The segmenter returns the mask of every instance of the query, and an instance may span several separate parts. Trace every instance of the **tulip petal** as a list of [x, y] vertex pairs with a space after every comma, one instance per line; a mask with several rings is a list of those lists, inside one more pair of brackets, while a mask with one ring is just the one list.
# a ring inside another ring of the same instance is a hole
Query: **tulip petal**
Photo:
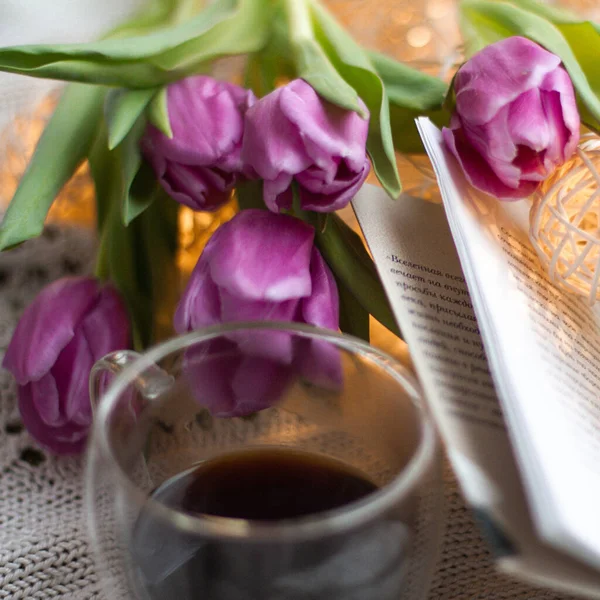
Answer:
[[278, 302], [273, 302], [258, 300], [253, 300], [243, 299], [230, 293], [226, 290], [221, 290], [220, 296], [221, 304], [221, 317], [223, 322], [246, 321], [288, 321], [292, 320], [297, 316], [299, 304], [299, 300], [294, 299]]
[[244, 416], [270, 407], [283, 400], [285, 392], [293, 379], [291, 370], [281, 364], [260, 358], [245, 355], [235, 373], [232, 383], [232, 388], [236, 399], [234, 411], [228, 416]]
[[311, 293], [311, 282], [309, 268], [314, 231], [311, 227], [299, 220], [287, 215], [280, 215], [257, 209], [243, 210], [217, 230], [220, 236], [211, 238], [205, 250], [210, 266], [210, 274], [215, 284], [235, 296], [249, 300], [259, 300], [277, 302], [307, 296]]
[[546, 75], [559, 67], [561, 61], [559, 57], [549, 52], [537, 44], [525, 38], [516, 36], [510, 37], [488, 46], [476, 54], [459, 69], [455, 79], [456, 107], [459, 114], [468, 116], [468, 121], [474, 125], [481, 125], [488, 122], [505, 106], [530, 89], [540, 87]]
[[130, 333], [130, 326], [126, 308], [120, 296], [112, 286], [108, 284], [103, 286], [100, 291], [96, 305], [83, 319], [80, 326], [89, 348], [94, 362], [100, 359], [109, 353], [121, 349], [126, 349], [130, 347], [131, 338]]
[[[307, 152], [317, 166], [326, 170], [330, 168], [332, 157], [343, 158], [351, 171], [362, 171], [365, 159], [365, 150], [369, 124], [369, 118], [362, 119], [356, 112], [342, 109], [320, 98], [313, 88], [303, 80], [297, 78], [284, 88], [281, 95], [280, 106], [283, 113], [301, 134], [304, 146]], [[368, 114], [366, 106], [360, 101], [362, 109]]]
[[250, 165], [260, 178], [267, 180], [275, 180], [282, 172], [293, 175], [307, 168], [312, 162], [311, 158], [307, 153], [302, 140], [302, 132], [285, 116], [281, 105], [284, 100], [284, 92], [287, 87], [282, 87], [262, 98], [246, 112], [246, 128], [243, 140], [242, 153], [242, 162]]
[[22, 420], [27, 430], [40, 445], [57, 454], [65, 455], [72, 454], [79, 454], [84, 450], [88, 431], [88, 427], [82, 427], [72, 423], [68, 423], [60, 427], [53, 427], [48, 425], [41, 419], [36, 407], [33, 402], [31, 389], [32, 383], [19, 387], [19, 408]]
[[161, 135], [161, 145], [164, 155], [174, 161], [189, 165], [220, 166], [233, 171], [241, 170], [240, 150], [244, 127], [244, 112], [254, 101], [254, 95], [249, 91], [230, 83], [203, 76], [196, 76], [183, 79], [169, 86], [167, 90], [169, 118], [173, 134], [171, 139], [154, 129], [152, 135]]
[[529, 146], [519, 145], [517, 155], [512, 163], [520, 170], [520, 181], [526, 181], [541, 182], [548, 176], [549, 172], [545, 158], [546, 150], [539, 152], [532, 150]]
[[343, 386], [344, 376], [342, 361], [342, 354], [339, 348], [333, 343], [321, 340], [305, 340], [308, 344], [300, 344], [297, 351], [299, 369], [304, 379], [313, 385], [332, 391], [340, 392]]
[[31, 397], [31, 401], [41, 421], [50, 427], [58, 427], [64, 425], [67, 421], [61, 410], [59, 394], [55, 379], [52, 373], [47, 373], [37, 381], [28, 384], [28, 389]]
[[542, 101], [540, 90], [536, 88], [523, 93], [508, 106], [508, 125], [509, 135], [515, 145], [527, 146], [537, 153], [546, 149], [551, 141], [548, 119]]
[[[181, 334], [205, 326], [220, 323], [220, 302], [219, 291], [210, 277], [210, 268], [206, 256], [201, 256], [192, 273], [186, 288], [183, 293], [175, 312], [174, 319], [174, 329]], [[215, 239], [220, 233], [222, 226], [213, 234], [211, 240]]]
[[237, 369], [241, 361], [241, 356], [234, 343], [229, 343], [221, 339], [197, 345], [186, 351], [184, 366], [184, 374], [189, 387], [195, 399], [216, 417], [227, 416], [235, 412], [236, 400], [232, 387], [232, 383]]
[[[91, 421], [91, 407], [89, 395], [89, 379], [91, 370], [95, 361], [83, 332], [79, 328], [70, 342], [59, 355], [55, 364], [52, 368], [51, 373], [55, 381], [60, 401], [60, 413], [66, 422], [74, 422], [80, 425], [89, 425]], [[36, 391], [36, 384], [32, 383], [32, 389]]]
[[509, 187], [501, 181], [483, 157], [469, 142], [466, 138], [462, 128], [453, 129], [443, 128], [442, 134], [446, 145], [459, 162], [468, 181], [476, 188], [486, 193], [501, 199], [515, 200], [530, 196], [537, 188], [540, 183], [524, 181], [516, 188]]
[[180, 164], [167, 159], [159, 153], [155, 153], [145, 150], [145, 155], [150, 162], [157, 178], [168, 195], [176, 201], [195, 210], [203, 210], [212, 211], [217, 209], [230, 200], [230, 191], [237, 181], [237, 175], [201, 166], [193, 166]]
[[[505, 106], [489, 123], [479, 126], [474, 126], [466, 120], [459, 120], [461, 129], [466, 140], [472, 145], [474, 149], [482, 155], [491, 169], [504, 185], [510, 188], [518, 188], [521, 173], [518, 167], [512, 163], [517, 156], [518, 150], [511, 138], [508, 123], [509, 106]], [[451, 121], [450, 127], [453, 131], [457, 129], [455, 116]]]
[[[299, 301], [295, 299], [279, 302], [252, 301], [234, 296], [222, 289], [221, 293], [222, 317], [222, 322], [261, 321], [277, 321], [286, 322], [298, 320], [299, 314]], [[292, 340], [289, 333], [274, 331], [259, 331], [249, 330], [228, 334], [228, 338], [237, 342], [239, 348], [246, 355], [268, 358], [280, 363], [290, 364], [292, 360], [293, 354]]]
[[149, 125], [141, 142], [142, 153], [150, 164], [162, 186], [173, 199], [195, 210], [215, 210], [229, 200], [229, 194], [244, 166], [241, 159], [242, 141], [244, 134], [244, 116], [246, 111], [256, 100], [252, 92], [235, 85], [205, 76], [194, 76], [172, 83], [167, 90], [169, 119], [173, 135], [170, 139], [153, 125]]
[[60, 279], [43, 289], [24, 312], [16, 328], [4, 358], [3, 366], [12, 373], [19, 385], [38, 380], [49, 371], [60, 353], [73, 337], [75, 329], [85, 314], [96, 301], [99, 287], [95, 279], [84, 277]]
[[547, 114], [552, 137], [546, 152], [546, 156], [547, 168], [549, 172], [564, 161], [572, 151], [568, 148], [570, 140], [574, 137], [577, 141], [578, 137], [572, 136], [564, 123], [560, 96], [558, 92], [542, 92], [543, 98], [543, 104]]
[[317, 248], [313, 247], [311, 257], [310, 270], [312, 282], [312, 292], [310, 296], [302, 300], [301, 304], [302, 316], [304, 322], [320, 327], [336, 330], [339, 328], [339, 299], [337, 285], [331, 271], [325, 262]]
[[[567, 140], [562, 147], [562, 161], [566, 160], [571, 157], [575, 150], [580, 138], [580, 117], [577, 106], [574, 87], [568, 74], [564, 68], [559, 68], [547, 75], [541, 85], [543, 102], [551, 126], [555, 128], [555, 134], [563, 140], [565, 133], [562, 129], [563, 125], [569, 133]], [[552, 161], [557, 151], [553, 150], [550, 152]], [[558, 101], [556, 94], [561, 97]], [[561, 118], [559, 118], [559, 106]], [[551, 92], [545, 94], [542, 92]]]
[[279, 212], [283, 209], [291, 209], [293, 202], [293, 195], [290, 187], [293, 179], [292, 175], [282, 172], [278, 176], [271, 180], [265, 180], [263, 183], [263, 199], [268, 209], [274, 212]]
[[343, 160], [333, 177], [323, 178], [327, 173], [312, 167], [301, 173], [296, 177], [300, 185], [300, 191], [301, 205], [304, 210], [312, 210], [316, 212], [329, 212], [343, 208], [355, 197], [369, 174], [370, 164], [366, 159], [362, 170], [356, 173], [350, 171]]

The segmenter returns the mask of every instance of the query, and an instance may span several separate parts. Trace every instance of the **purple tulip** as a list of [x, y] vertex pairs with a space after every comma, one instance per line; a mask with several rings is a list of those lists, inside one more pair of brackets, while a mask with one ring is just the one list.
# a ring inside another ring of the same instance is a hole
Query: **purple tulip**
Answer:
[[546, 177], [573, 154], [579, 139], [580, 120], [572, 83], [559, 58], [528, 39], [520, 37], [511, 37], [484, 48], [460, 68], [455, 78], [456, 108], [449, 127], [443, 129], [445, 143], [459, 161], [467, 178], [474, 187], [502, 199], [519, 199], [532, 194]]
[[370, 168], [365, 148], [370, 120], [361, 118], [357, 113], [344, 110], [320, 98], [310, 85], [303, 80], [297, 79], [259, 100], [247, 113], [242, 155], [245, 164], [264, 181], [264, 200], [268, 208], [275, 212], [291, 207], [293, 199], [291, 185], [294, 179], [298, 184], [300, 204], [303, 209], [321, 212], [329, 212], [345, 207], [364, 183]]
[[142, 141], [142, 151], [166, 192], [178, 202], [195, 210], [212, 211], [226, 203], [242, 169], [241, 150], [244, 131], [244, 117], [246, 110], [256, 101], [253, 93], [238, 86], [205, 76], [195, 76], [172, 83], [167, 90], [167, 106], [173, 137], [169, 138], [150, 124]]
[[[207, 326], [234, 321], [294, 321], [337, 330], [339, 319], [338, 291], [333, 275], [313, 243], [314, 229], [294, 217], [257, 210], [245, 210], [217, 229], [206, 246], [192, 274], [175, 314], [175, 329], [180, 333]], [[330, 344], [303, 339], [281, 331], [248, 331], [228, 334], [218, 345], [205, 346], [187, 357], [192, 386], [196, 387], [198, 400], [218, 416], [246, 414], [273, 404], [294, 377], [301, 376], [318, 385], [337, 388], [341, 380], [341, 365], [337, 349]]]
[[109, 352], [129, 347], [130, 339], [128, 317], [122, 300], [110, 285], [101, 285], [96, 279], [85, 277], [61, 278], [45, 288], [25, 310], [16, 328], [4, 358], [3, 366], [12, 373], [18, 384], [19, 406], [22, 419], [30, 434], [43, 446], [59, 454], [73, 454], [83, 450], [92, 418], [88, 386], [89, 374], [94, 363]]
[[280, 400], [297, 373], [294, 366], [260, 356], [254, 356], [246, 350], [241, 350], [236, 342], [223, 339], [218, 339], [200, 345], [186, 352], [184, 368], [188, 383], [200, 405], [206, 407], [214, 417], [232, 417], [248, 415], [273, 406]]

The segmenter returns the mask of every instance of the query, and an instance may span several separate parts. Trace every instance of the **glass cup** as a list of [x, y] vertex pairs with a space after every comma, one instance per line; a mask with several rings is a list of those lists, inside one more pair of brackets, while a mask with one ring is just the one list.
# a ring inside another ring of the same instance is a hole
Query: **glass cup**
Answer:
[[[358, 339], [305, 325], [263, 322], [225, 325], [174, 338], [141, 355], [126, 350], [108, 355], [93, 368], [90, 386], [96, 416], [87, 456], [86, 499], [90, 532], [101, 584], [109, 599], [196, 600], [377, 600], [424, 599], [435, 563], [443, 519], [439, 451], [435, 430], [414, 380], [401, 364]], [[181, 502], [197, 466], [225, 454], [259, 450], [290, 450], [335, 460], [370, 480], [378, 489], [345, 505], [298, 517], [270, 521], [216, 516], [191, 510]]]

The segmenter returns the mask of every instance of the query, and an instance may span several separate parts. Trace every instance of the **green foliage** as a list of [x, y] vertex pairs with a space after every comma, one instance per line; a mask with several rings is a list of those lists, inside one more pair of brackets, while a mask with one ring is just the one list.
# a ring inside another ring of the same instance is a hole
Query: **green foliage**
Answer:
[[[312, 215], [313, 221], [316, 231], [316, 243], [324, 258], [332, 270], [337, 280], [343, 284], [344, 288], [342, 292], [346, 301], [348, 293], [352, 295], [356, 301], [366, 312], [371, 314], [381, 323], [394, 333], [399, 334], [395, 320], [377, 273], [375, 266], [366, 249], [360, 237], [337, 215], [330, 214], [324, 227], [317, 215]], [[355, 310], [355, 303], [351, 303], [351, 309]]]
[[132, 325], [134, 344], [137, 349], [144, 349], [159, 336], [157, 316], [165, 312], [165, 303], [172, 303], [172, 295], [177, 288], [174, 263], [177, 246], [177, 205], [163, 193], [157, 192], [152, 202], [138, 218], [126, 225], [123, 218], [125, 191], [131, 182], [133, 169], [124, 168], [123, 153], [125, 149], [120, 147], [112, 151], [108, 149], [107, 131], [105, 127], [99, 134], [89, 157], [99, 211], [100, 237], [96, 274], [101, 278], [111, 280], [124, 298], [129, 312]]
[[101, 118], [105, 92], [104, 89], [85, 85], [74, 84], [67, 87], [55, 111], [41, 137], [34, 154], [11, 202], [0, 227], [0, 250], [12, 247], [26, 240], [36, 237], [41, 233], [47, 213], [57, 194], [87, 156], [96, 135]]
[[427, 116], [440, 127], [448, 124], [451, 113], [443, 108], [444, 101], [448, 90], [447, 84], [443, 81], [405, 65], [385, 55], [375, 52], [370, 52], [370, 58], [386, 89], [390, 104], [390, 120], [393, 137], [394, 146], [396, 150], [405, 154], [424, 154], [424, 148], [414, 120], [420, 116]]
[[348, 334], [353, 335], [367, 342], [370, 342], [370, 327], [369, 312], [362, 306], [353, 293], [340, 278], [336, 278], [336, 280], [339, 296], [339, 319], [341, 331]]
[[118, 146], [129, 133], [150, 102], [157, 94], [157, 89], [137, 90], [128, 90], [124, 88], [110, 90], [107, 94], [105, 106], [105, 118], [108, 129], [108, 146], [111, 150]]
[[195, 73], [207, 63], [219, 57], [258, 51], [267, 43], [270, 17], [270, 0], [221, 0], [211, 3], [195, 16], [170, 27], [161, 27], [150, 33], [135, 35], [140, 27], [130, 28], [131, 37], [112, 36], [100, 41], [86, 44], [36, 45], [0, 48], [0, 70], [31, 76], [132, 88], [153, 88]]
[[158, 130], [165, 134], [168, 138], [172, 138], [173, 134], [170, 123], [168, 111], [167, 94], [167, 88], [165, 87], [158, 91], [149, 104], [148, 111], [148, 121], [154, 125]]
[[263, 199], [263, 180], [249, 180], [247, 181], [240, 181], [236, 187], [236, 198], [240, 210], [251, 209], [266, 209]]

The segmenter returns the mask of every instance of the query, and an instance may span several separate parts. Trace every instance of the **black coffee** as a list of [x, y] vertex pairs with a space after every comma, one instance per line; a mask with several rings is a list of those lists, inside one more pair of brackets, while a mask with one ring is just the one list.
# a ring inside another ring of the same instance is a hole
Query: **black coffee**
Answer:
[[189, 473], [187, 485], [180, 489], [180, 496], [169, 499], [179, 509], [186, 512], [262, 521], [270, 521], [297, 518], [337, 508], [362, 498], [376, 489], [375, 485], [358, 471], [339, 461], [320, 455], [283, 449], [259, 449], [233, 453], [207, 461]]
[[[136, 523], [132, 544], [132, 552], [139, 581], [149, 598], [164, 600], [311, 600], [344, 600], [348, 597], [369, 600], [397, 599], [401, 575], [399, 568], [408, 539], [406, 527], [396, 521], [381, 521], [349, 533], [334, 534], [325, 530], [321, 536], [295, 542], [266, 540], [249, 542], [237, 539], [217, 539], [179, 532], [171, 525], [160, 520], [143, 510]], [[205, 462], [195, 468], [169, 480], [154, 492], [154, 498], [167, 505], [184, 512], [259, 521], [276, 521], [304, 517], [340, 507], [363, 498], [378, 488], [359, 471], [339, 461], [320, 455], [283, 449], [258, 449], [228, 454]]]

